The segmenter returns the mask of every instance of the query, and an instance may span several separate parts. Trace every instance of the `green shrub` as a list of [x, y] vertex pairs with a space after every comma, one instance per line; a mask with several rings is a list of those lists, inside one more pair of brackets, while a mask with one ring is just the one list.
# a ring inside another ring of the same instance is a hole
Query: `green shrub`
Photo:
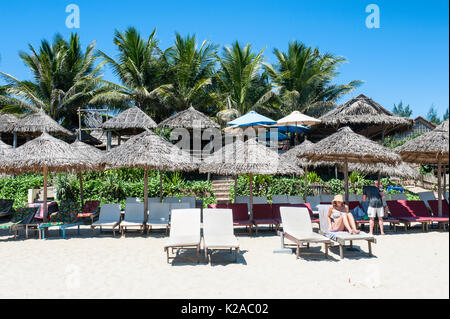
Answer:
[[36, 189], [40, 188], [43, 184], [43, 175], [27, 174], [23, 174], [23, 175], [0, 178], [0, 198], [7, 199], [14, 199], [15, 201], [13, 207], [15, 209], [23, 207], [27, 204], [28, 194], [28, 189]]

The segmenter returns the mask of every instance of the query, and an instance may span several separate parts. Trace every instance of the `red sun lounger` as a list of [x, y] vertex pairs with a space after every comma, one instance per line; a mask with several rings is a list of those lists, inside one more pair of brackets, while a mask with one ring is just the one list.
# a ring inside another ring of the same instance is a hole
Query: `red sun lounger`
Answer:
[[422, 229], [425, 230], [430, 222], [428, 218], [416, 216], [408, 205], [406, 200], [387, 200], [386, 203], [389, 209], [390, 213], [393, 218], [398, 219], [400, 223], [404, 223], [405, 230], [406, 232], [409, 225], [413, 222], [417, 222], [422, 224]]
[[[432, 212], [434, 217], [439, 217], [438, 208], [438, 200], [428, 200], [428, 203], [430, 208]], [[442, 200], [442, 217], [449, 217], [449, 205], [447, 201], [448, 200]]]
[[256, 234], [258, 231], [258, 226], [261, 225], [275, 225], [277, 229], [279, 224], [279, 223], [274, 217], [271, 204], [254, 204], [253, 207], [253, 219], [252, 221], [256, 228]]

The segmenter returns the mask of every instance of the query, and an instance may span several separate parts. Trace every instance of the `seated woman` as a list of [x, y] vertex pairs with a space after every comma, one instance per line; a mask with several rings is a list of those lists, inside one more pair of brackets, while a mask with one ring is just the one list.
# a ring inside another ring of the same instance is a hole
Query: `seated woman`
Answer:
[[342, 195], [336, 195], [333, 200], [330, 208], [328, 212], [328, 222], [330, 231], [343, 231], [347, 230], [351, 234], [359, 234], [360, 232], [356, 227], [355, 221], [353, 215], [349, 211], [348, 205], [345, 205], [344, 200]]

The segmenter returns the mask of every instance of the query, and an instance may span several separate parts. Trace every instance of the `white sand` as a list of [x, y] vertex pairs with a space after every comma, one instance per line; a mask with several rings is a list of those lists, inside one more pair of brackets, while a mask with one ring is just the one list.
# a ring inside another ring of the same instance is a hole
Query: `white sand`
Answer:
[[[318, 253], [319, 246], [312, 246], [313, 253], [304, 253], [303, 258], [296, 260], [295, 255], [274, 254], [273, 250], [280, 247], [280, 238], [267, 231], [258, 237], [238, 236], [242, 251], [237, 264], [232, 263], [233, 258], [227, 251], [212, 256], [213, 265], [193, 262], [196, 253], [186, 252], [177, 257], [173, 265], [167, 264], [163, 246], [166, 239], [161, 233], [148, 237], [131, 234], [126, 238], [114, 238], [108, 233], [92, 237], [89, 229], [82, 229], [82, 237], [78, 237], [73, 229], [68, 232], [68, 240], [61, 240], [53, 230], [48, 240], [26, 239], [15, 240], [6, 232], [0, 233], [0, 298], [449, 298], [449, 233], [435, 230], [423, 234], [419, 229], [406, 233], [401, 232], [377, 238], [378, 242], [374, 247], [375, 257], [369, 258], [365, 253], [345, 251], [346, 259], [339, 261], [338, 248], [333, 248], [329, 260], [324, 259], [323, 249]], [[367, 253], [367, 242], [357, 242], [363, 251]]]

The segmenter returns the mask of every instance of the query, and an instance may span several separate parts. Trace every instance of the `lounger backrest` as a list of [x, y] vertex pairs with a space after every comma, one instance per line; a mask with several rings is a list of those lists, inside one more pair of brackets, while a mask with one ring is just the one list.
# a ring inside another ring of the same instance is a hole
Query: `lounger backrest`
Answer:
[[148, 203], [159, 203], [161, 202], [159, 197], [150, 197], [152, 198], [148, 198]]
[[329, 202], [331, 203], [334, 198], [334, 195], [330, 194], [321, 194], [320, 197], [320, 201], [323, 202]]
[[318, 209], [319, 211], [320, 229], [325, 231], [329, 229], [328, 220], [328, 212], [331, 205], [319, 205]]
[[180, 201], [178, 197], [165, 197], [164, 199], [164, 203], [179, 203]]
[[448, 202], [449, 200], [449, 192], [445, 192], [444, 197]]
[[272, 195], [272, 203], [275, 204], [281, 204], [288, 203], [288, 196], [286, 195]]
[[203, 209], [203, 233], [205, 237], [210, 236], [234, 236], [233, 229], [233, 224], [232, 209]]
[[360, 201], [358, 195], [356, 194], [349, 194], [349, 201]]
[[280, 210], [281, 218], [283, 226], [283, 231], [289, 234], [302, 233], [310, 233], [312, 230], [312, 225], [308, 210], [304, 207], [281, 207]]
[[200, 236], [200, 218], [201, 213], [200, 209], [176, 209], [171, 211], [171, 223], [170, 236]]
[[392, 217], [397, 218], [405, 217], [407, 218], [414, 217], [411, 210], [410, 209], [407, 205], [405, 200], [387, 200], [386, 202]]
[[321, 199], [320, 201], [320, 196], [306, 196], [306, 203], [309, 203], [314, 212], [318, 210], [318, 205], [320, 205]]
[[300, 207], [307, 208], [310, 213], [311, 218], [313, 215], [313, 213], [311, 209], [310, 211], [310, 206], [307, 204], [303, 203], [301, 204], [272, 204], [272, 210], [273, 218], [281, 219], [281, 215], [280, 210], [281, 207], [295, 207], [299, 208]]
[[126, 204], [131, 203], [138, 203], [142, 201], [138, 198], [130, 197], [128, 199], [127, 197], [125, 202]]
[[267, 204], [268, 202], [268, 201], [266, 196], [262, 196], [260, 197], [253, 197], [253, 204]]
[[407, 198], [406, 195], [403, 193], [394, 193], [390, 194], [391, 201], [392, 200], [405, 200], [406, 202]]
[[360, 207], [361, 206], [359, 201], [349, 201], [348, 206], [349, 206], [349, 210], [352, 210], [356, 208], [356, 207]]
[[29, 224], [38, 210], [38, 207], [30, 207], [26, 208], [20, 208], [15, 211], [10, 222], [15, 223]]
[[406, 204], [412, 212], [413, 215], [419, 217], [430, 217], [430, 215], [425, 203], [422, 201], [406, 201]]
[[291, 204], [303, 204], [304, 202], [303, 197], [301, 196], [288, 196], [288, 203]]
[[[245, 221], [249, 220], [249, 213], [248, 208], [246, 203], [233, 203], [227, 205], [227, 208], [232, 209], [233, 220], [238, 221]], [[219, 206], [216, 208], [226, 208], [224, 207], [219, 207]]]
[[149, 215], [148, 219], [151, 220], [169, 221], [170, 211], [170, 205], [172, 204], [166, 203], [161, 203], [157, 202], [159, 203], [149, 203]]
[[99, 222], [103, 223], [103, 222], [107, 223], [112, 222], [116, 222], [120, 221], [121, 211], [121, 205], [119, 204], [102, 204], [100, 209]]
[[249, 204], [249, 196], [236, 196], [236, 200], [235, 203], [245, 203]]
[[138, 223], [143, 223], [145, 218], [144, 209], [144, 204], [142, 203], [126, 203], [125, 206], [125, 210], [124, 221]]
[[[434, 217], [439, 217], [438, 202], [438, 200], [429, 200], [428, 203], [430, 208], [432, 212]], [[442, 200], [442, 217], [448, 217], [449, 215], [449, 205], [447, 201], [446, 199]]]
[[428, 201], [431, 200], [435, 200], [436, 198], [434, 194], [435, 193], [431, 191], [429, 192], [422, 192], [418, 193], [419, 197], [421, 201], [425, 201], [424, 202], [428, 207]]
[[253, 219], [273, 219], [272, 208], [270, 204], [254, 204], [253, 207]]
[[196, 204], [196, 200], [195, 197], [191, 196], [182, 196], [181, 198], [181, 202], [184, 203], [189, 203], [190, 208], [195, 208]]
[[88, 200], [87, 202], [86, 200], [83, 206], [82, 213], [93, 214], [95, 214], [97, 211], [100, 205], [100, 201], [96, 200]]
[[183, 203], [170, 203], [170, 209], [171, 211], [175, 209], [187, 209], [192, 208], [189, 203], [185, 202]]

